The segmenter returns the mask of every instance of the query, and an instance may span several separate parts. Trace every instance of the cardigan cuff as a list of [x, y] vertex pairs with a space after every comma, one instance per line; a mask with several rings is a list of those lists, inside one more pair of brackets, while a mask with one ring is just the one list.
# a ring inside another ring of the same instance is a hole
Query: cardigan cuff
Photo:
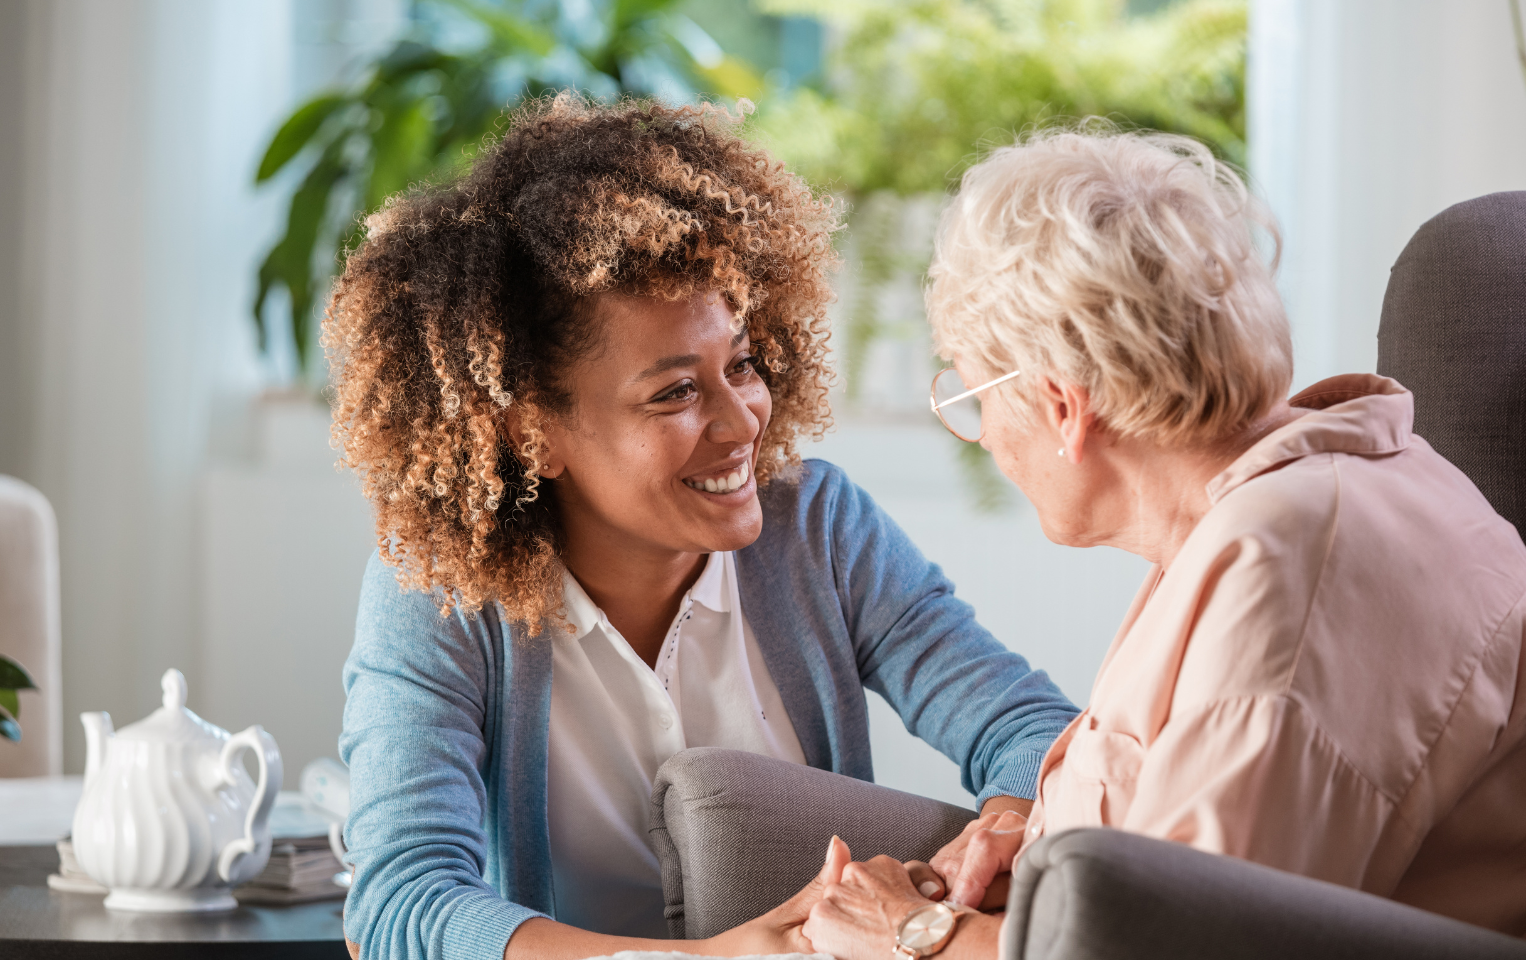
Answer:
[[986, 783], [976, 796], [977, 813], [987, 800], [995, 796], [1009, 796], [1033, 801], [1037, 796], [1038, 778], [1044, 755], [1030, 752], [1025, 752], [1005, 760], [999, 773]]
[[463, 898], [453, 908], [443, 931], [443, 957], [453, 960], [503, 960], [509, 939], [525, 920], [546, 916], [540, 912], [518, 905], [486, 892], [480, 892]]

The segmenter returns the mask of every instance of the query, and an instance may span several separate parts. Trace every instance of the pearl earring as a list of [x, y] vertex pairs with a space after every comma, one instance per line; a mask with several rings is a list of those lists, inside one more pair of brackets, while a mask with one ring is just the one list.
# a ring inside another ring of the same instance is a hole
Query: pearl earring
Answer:
[[1057, 452], [1058, 456], [1063, 458], [1066, 452], [1065, 448], [1061, 447]]

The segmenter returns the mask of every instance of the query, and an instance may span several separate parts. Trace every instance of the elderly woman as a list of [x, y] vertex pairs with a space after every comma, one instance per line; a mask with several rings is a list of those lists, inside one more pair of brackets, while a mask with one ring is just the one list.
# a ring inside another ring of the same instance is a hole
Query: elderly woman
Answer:
[[[349, 258], [325, 328], [336, 377], [335, 433], [375, 507], [379, 545], [362, 587], [341, 744], [354, 789], [345, 833], [356, 875], [345, 909], [346, 934], [364, 957], [563, 958], [659, 947], [667, 931], [661, 880], [645, 822], [654, 776], [662, 762], [685, 747], [720, 746], [872, 778], [864, 689], [880, 692], [916, 733], [955, 759], [986, 812], [1027, 809], [1044, 752], [1077, 712], [1051, 683], [981, 629], [945, 579], [863, 492], [827, 463], [799, 460], [796, 443], [828, 424], [825, 318], [835, 210], [776, 162], [743, 142], [720, 110], [632, 103], [598, 106], [566, 96], [525, 106], [461, 179], [400, 197], [373, 218], [369, 237]], [[798, 950], [809, 896], [711, 941], [673, 944], [670, 948], [725, 955]]]
[[[942, 228], [928, 300], [939, 351], [954, 364], [935, 381], [934, 401], [946, 424], [963, 439], [981, 442], [1032, 502], [1047, 536], [1061, 545], [1122, 547], [1154, 564], [1104, 660], [1087, 708], [1048, 751], [1032, 818], [974, 826], [963, 856], [936, 863], [955, 904], [976, 904], [991, 879], [1040, 836], [1077, 826], [1115, 826], [1356, 888], [1506, 932], [1525, 934], [1526, 700], [1521, 660], [1526, 616], [1526, 547], [1465, 476], [1411, 432], [1411, 395], [1396, 382], [1367, 374], [1333, 377], [1285, 400], [1292, 375], [1289, 328], [1251, 224], [1276, 230], [1236, 176], [1198, 143], [1179, 137], [1087, 130], [1041, 134], [996, 153], [969, 172]], [[884, 957], [902, 934], [941, 920], [897, 863], [852, 864], [814, 909], [805, 931], [817, 948], [841, 956]], [[992, 956], [997, 920], [963, 917], [948, 943], [953, 954]], [[926, 955], [940, 945], [925, 937], [902, 952]]]

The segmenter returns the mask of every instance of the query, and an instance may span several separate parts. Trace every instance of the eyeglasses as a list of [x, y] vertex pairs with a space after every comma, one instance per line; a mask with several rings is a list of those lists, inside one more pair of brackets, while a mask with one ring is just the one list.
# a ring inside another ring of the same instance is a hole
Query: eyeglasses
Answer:
[[[977, 395], [985, 390], [1017, 377], [1021, 371], [1014, 371], [973, 388], [968, 388], [954, 367], [950, 367], [941, 371], [934, 377], [930, 394], [930, 406], [932, 411], [949, 431], [962, 440], [969, 442], [978, 442], [983, 435], [981, 402]], [[972, 397], [974, 402], [958, 406], [952, 406]]]

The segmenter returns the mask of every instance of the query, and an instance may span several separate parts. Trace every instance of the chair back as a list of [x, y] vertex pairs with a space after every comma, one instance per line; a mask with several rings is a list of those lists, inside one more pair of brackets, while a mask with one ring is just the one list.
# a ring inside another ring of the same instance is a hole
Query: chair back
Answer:
[[1420, 227], [1393, 265], [1383, 304], [1378, 340], [1378, 373], [1395, 379], [1414, 393], [1415, 431], [1472, 480], [1496, 510], [1526, 535], [1526, 190], [1490, 194], [1449, 207]]
[[1400, 960], [1526, 960], [1526, 942], [1369, 894], [1237, 859], [1114, 829], [1077, 829], [1047, 836], [1024, 852], [1014, 871], [997, 960]]
[[0, 475], [0, 652], [24, 666], [39, 689], [19, 693], [23, 737], [19, 743], [0, 739], [0, 777], [25, 777], [62, 774], [62, 731], [60, 585], [57, 523], [50, 503], [38, 490], [14, 478]]

